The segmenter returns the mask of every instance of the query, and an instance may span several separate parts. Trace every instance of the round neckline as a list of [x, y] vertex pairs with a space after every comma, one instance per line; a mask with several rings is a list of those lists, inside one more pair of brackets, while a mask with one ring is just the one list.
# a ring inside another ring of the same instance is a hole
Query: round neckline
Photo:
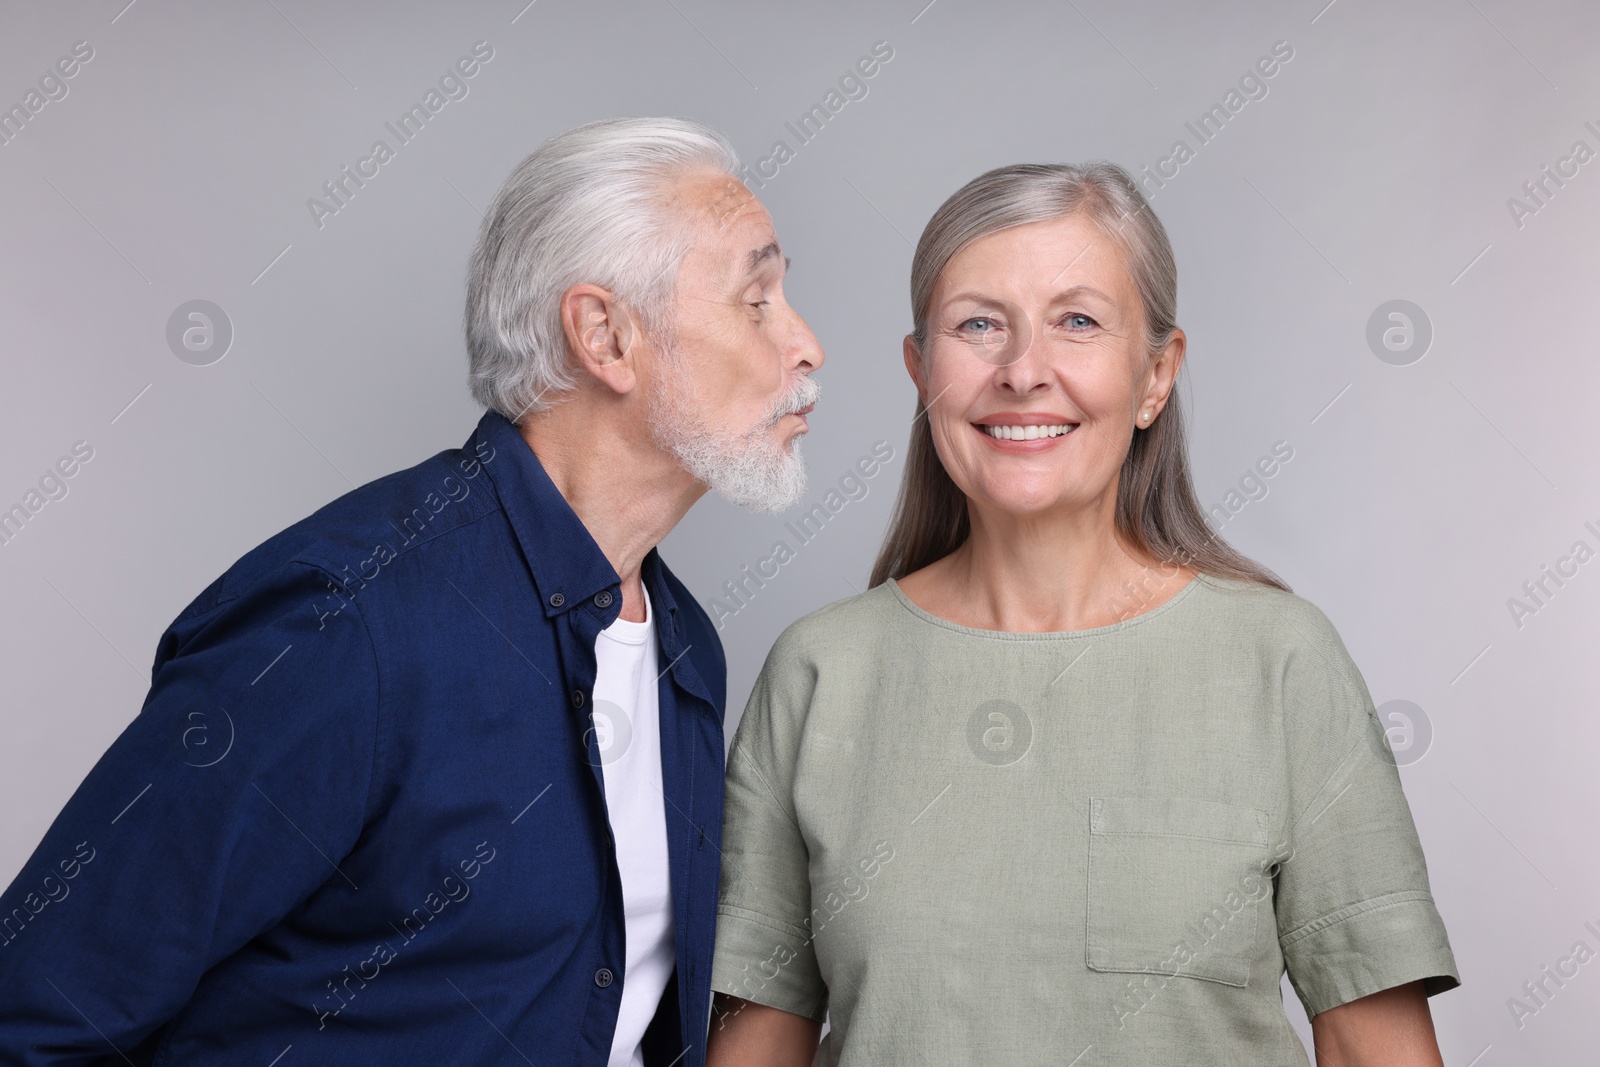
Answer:
[[966, 626], [932, 614], [914, 603], [903, 591], [893, 577], [884, 581], [902, 607], [922, 621], [949, 630], [970, 636], [1004, 640], [1055, 640], [1096, 637], [1117, 633], [1164, 614], [1189, 597], [1206, 576], [1198, 572], [1188, 583], [1169, 599], [1151, 610], [1109, 625], [1080, 630], [1032, 632], [989, 630]]

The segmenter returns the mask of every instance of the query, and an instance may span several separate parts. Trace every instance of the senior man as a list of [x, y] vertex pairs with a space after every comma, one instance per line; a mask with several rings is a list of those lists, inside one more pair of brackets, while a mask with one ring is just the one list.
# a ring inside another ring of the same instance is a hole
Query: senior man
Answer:
[[144, 708], [82, 783], [0, 903], [0, 1060], [11, 1063], [467, 1064], [698, 1065], [703, 1063], [721, 830], [725, 667], [715, 628], [654, 549], [709, 486], [745, 507], [774, 512], [795, 503], [805, 482], [799, 447], [824, 356], [781, 290], [786, 269], [769, 214], [738, 179], [735, 152], [715, 130], [677, 119], [594, 122], [551, 139], [518, 166], [489, 210], [470, 266], [466, 323], [473, 395], [488, 409], [464, 446], [359, 488], [256, 547], [196, 598], [161, 637]]

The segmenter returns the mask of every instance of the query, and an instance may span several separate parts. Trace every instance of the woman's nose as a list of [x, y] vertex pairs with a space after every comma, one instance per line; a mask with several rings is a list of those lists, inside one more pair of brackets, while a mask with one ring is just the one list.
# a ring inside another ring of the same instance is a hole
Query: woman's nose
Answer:
[[985, 352], [985, 358], [996, 366], [996, 384], [1023, 395], [1047, 381], [1048, 371], [1041, 344], [1037, 340], [1039, 332], [1030, 320], [1022, 319], [1009, 331], [1002, 344]]

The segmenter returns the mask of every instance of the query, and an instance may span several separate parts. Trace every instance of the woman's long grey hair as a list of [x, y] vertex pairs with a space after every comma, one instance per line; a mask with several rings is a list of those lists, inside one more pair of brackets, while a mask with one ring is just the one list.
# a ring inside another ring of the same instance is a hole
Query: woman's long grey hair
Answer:
[[[938, 278], [955, 255], [975, 240], [1003, 229], [1080, 213], [1097, 224], [1121, 246], [1143, 306], [1145, 352], [1152, 357], [1167, 345], [1176, 327], [1176, 265], [1166, 231], [1125, 169], [1104, 160], [1083, 164], [1020, 164], [993, 169], [964, 185], [937, 210], [922, 233], [914, 255], [911, 280], [914, 344], [925, 350], [930, 305]], [[1159, 417], [1147, 428], [1135, 429], [1120, 472], [1115, 519], [1117, 533], [1126, 545], [1168, 564], [1193, 567], [1201, 573], [1244, 579], [1288, 590], [1287, 583], [1222, 541], [1207, 522], [1192, 485], [1179, 391], [1175, 385]], [[916, 571], [955, 551], [971, 533], [966, 500], [938, 458], [922, 402], [918, 401], [902, 485], [890, 526], [870, 577], [871, 587]]]

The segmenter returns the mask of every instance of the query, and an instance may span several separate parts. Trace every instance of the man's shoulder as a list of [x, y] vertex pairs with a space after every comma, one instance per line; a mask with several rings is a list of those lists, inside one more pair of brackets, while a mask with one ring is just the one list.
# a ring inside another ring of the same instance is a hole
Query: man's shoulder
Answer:
[[370, 581], [400, 559], [430, 542], [503, 510], [487, 467], [495, 459], [492, 448], [477, 453], [459, 448], [444, 450], [415, 465], [375, 479], [344, 494], [247, 551], [189, 605], [177, 621], [204, 614], [259, 587], [281, 581], [303, 581], [309, 574], [319, 585], [334, 581], [346, 589]]

